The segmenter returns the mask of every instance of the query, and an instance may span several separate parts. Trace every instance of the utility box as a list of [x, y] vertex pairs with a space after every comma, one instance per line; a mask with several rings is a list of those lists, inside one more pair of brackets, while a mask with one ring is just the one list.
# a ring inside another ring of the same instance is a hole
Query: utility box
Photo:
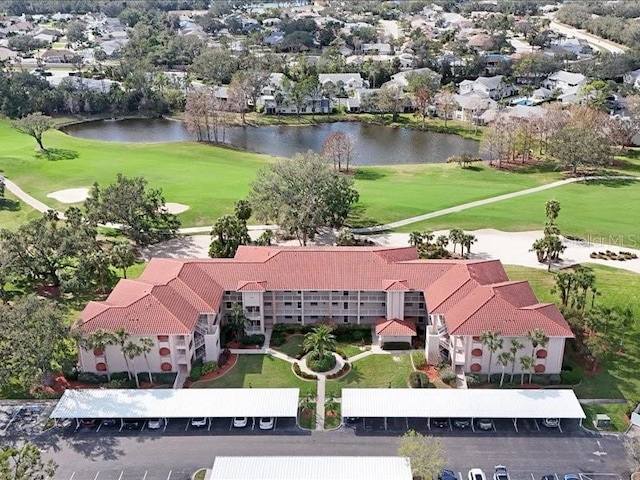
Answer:
[[598, 429], [608, 429], [612, 426], [610, 417], [608, 415], [604, 414], [596, 414], [596, 418], [594, 421], [594, 427]]

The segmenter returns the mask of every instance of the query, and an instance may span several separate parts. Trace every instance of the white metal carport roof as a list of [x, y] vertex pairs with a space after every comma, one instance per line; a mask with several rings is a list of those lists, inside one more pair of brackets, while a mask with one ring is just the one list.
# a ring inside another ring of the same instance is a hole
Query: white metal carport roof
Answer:
[[296, 417], [298, 408], [299, 388], [270, 389], [250, 388], [246, 389], [159, 389], [139, 390], [117, 389], [92, 389], [66, 390], [51, 414], [49, 418], [182, 418], [205, 417]]
[[545, 389], [535, 390], [513, 389], [498, 390], [470, 389], [342, 389], [341, 409], [343, 417], [388, 417], [451, 418], [451, 417], [496, 419], [501, 418], [543, 418], [582, 419], [586, 417], [582, 408], [572, 389]]
[[210, 478], [217, 480], [412, 480], [412, 474], [410, 460], [405, 457], [279, 457], [216, 457]]

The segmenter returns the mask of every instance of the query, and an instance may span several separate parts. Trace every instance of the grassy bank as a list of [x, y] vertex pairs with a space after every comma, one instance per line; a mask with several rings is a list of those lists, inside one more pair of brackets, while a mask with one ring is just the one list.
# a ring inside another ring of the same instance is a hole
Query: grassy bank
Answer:
[[550, 199], [557, 199], [561, 204], [561, 212], [557, 222], [563, 234], [575, 235], [594, 242], [617, 244], [637, 248], [640, 243], [640, 210], [631, 206], [640, 204], [640, 182], [611, 180], [606, 182], [592, 182], [572, 184], [448, 215], [402, 227], [400, 231], [409, 232], [415, 230], [429, 229], [436, 230], [456, 227], [468, 230], [484, 228], [494, 228], [506, 231], [542, 230], [545, 219], [544, 203]]
[[[0, 156], [0, 169], [32, 196], [55, 208], [62, 209], [68, 207], [45, 196], [50, 192], [67, 188], [88, 187], [96, 181], [103, 185], [113, 182], [117, 173], [145, 176], [152, 187], [162, 188], [167, 201], [190, 205], [190, 209], [179, 216], [184, 226], [211, 225], [220, 214], [231, 212], [235, 201], [246, 196], [259, 168], [273, 161], [273, 157], [190, 142], [154, 144], [104, 142], [71, 137], [59, 131], [46, 132], [43, 143], [51, 152], [50, 160], [36, 153], [35, 140], [10, 128], [8, 121], [0, 120], [0, 142], [3, 146]], [[451, 164], [423, 164], [386, 167], [361, 167], [355, 173], [355, 182], [361, 198], [352, 219], [354, 225], [384, 223], [471, 201], [542, 184], [558, 178], [555, 173], [521, 174], [497, 171], [483, 167], [463, 169]]]
[[[637, 294], [640, 289], [640, 275], [630, 272], [614, 268], [591, 264], [596, 276], [596, 285], [600, 295], [596, 301], [600, 304], [610, 306], [631, 307], [634, 313], [635, 321], [629, 328], [624, 345], [624, 354], [614, 355], [608, 360], [602, 363], [600, 372], [596, 375], [586, 372], [581, 383], [574, 389], [577, 395], [583, 398], [613, 398], [640, 399], [640, 379], [637, 374], [640, 369], [640, 299]], [[515, 266], [505, 266], [510, 278], [528, 280], [541, 302], [558, 302], [558, 295], [550, 293], [554, 284], [553, 274], [544, 270]]]
[[0, 228], [2, 228], [14, 231], [22, 224], [34, 218], [39, 217], [40, 213], [34, 209], [20, 201], [8, 191], [5, 191], [5, 200], [0, 203]]

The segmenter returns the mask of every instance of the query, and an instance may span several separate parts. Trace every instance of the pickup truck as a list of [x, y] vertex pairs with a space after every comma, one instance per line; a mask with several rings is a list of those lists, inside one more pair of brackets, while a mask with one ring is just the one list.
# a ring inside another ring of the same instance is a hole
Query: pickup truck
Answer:
[[499, 465], [495, 466], [495, 470], [493, 476], [493, 480], [510, 480], [510, 477], [505, 466]]

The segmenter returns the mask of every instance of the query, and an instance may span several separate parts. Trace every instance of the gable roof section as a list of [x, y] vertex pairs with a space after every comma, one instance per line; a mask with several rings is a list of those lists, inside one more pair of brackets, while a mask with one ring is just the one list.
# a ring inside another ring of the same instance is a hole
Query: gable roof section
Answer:
[[388, 336], [416, 336], [416, 328], [415, 321], [411, 320], [401, 320], [396, 318], [389, 320], [380, 317], [376, 322], [375, 331], [377, 335]]

